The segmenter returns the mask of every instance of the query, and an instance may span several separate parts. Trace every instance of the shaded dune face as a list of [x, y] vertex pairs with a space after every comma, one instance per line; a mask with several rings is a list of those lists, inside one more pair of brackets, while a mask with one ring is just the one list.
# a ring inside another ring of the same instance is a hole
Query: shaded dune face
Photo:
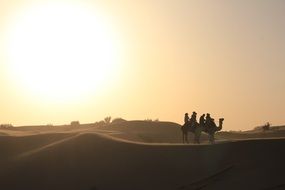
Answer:
[[[24, 137], [20, 140], [12, 137], [0, 137], [0, 141], [20, 148], [14, 148], [14, 151], [9, 153], [5, 160], [1, 160], [0, 183], [1, 189], [74, 189], [78, 190], [130, 189], [197, 189], [201, 188], [208, 189], [264, 189], [278, 186], [282, 187], [285, 168], [284, 164], [285, 154], [284, 148], [285, 143], [284, 139], [252, 140], [223, 143], [212, 145], [205, 145], [193, 146], [133, 143], [129, 141], [124, 141], [102, 134], [95, 133], [73, 134], [49, 134]], [[3, 151], [3, 146], [0, 146]]]

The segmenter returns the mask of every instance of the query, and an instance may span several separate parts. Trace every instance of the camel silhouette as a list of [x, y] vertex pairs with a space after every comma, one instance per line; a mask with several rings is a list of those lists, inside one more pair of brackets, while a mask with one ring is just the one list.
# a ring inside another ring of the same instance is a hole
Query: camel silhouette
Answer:
[[194, 134], [194, 143], [200, 143], [200, 137], [202, 132], [205, 132], [209, 137], [209, 141], [212, 145], [213, 144], [215, 143], [215, 139], [214, 136], [216, 132], [222, 130], [224, 118], [220, 118], [219, 121], [219, 125], [217, 126], [214, 121], [212, 122], [207, 123], [203, 125], [201, 125], [198, 123], [197, 122], [195, 123], [188, 122], [181, 126], [183, 127], [181, 127], [183, 138], [183, 143], [189, 143], [188, 138], [188, 132], [190, 132]]

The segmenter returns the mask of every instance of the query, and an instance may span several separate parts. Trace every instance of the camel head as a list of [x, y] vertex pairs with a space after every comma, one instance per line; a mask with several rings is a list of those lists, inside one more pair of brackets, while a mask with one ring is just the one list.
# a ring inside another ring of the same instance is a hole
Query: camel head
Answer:
[[217, 127], [217, 131], [220, 131], [222, 129], [224, 118], [220, 118], [219, 121], [219, 126]]

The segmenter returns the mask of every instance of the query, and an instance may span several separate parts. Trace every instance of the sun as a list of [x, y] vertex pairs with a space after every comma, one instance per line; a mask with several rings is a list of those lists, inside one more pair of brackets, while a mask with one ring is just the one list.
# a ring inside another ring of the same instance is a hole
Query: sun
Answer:
[[120, 67], [120, 45], [116, 31], [108, 19], [107, 19], [99, 12], [82, 5], [67, 3], [50, 3], [48, 4], [39, 4], [31, 6], [21, 11], [15, 16], [9, 30], [8, 47], [9, 68], [13, 74], [13, 78], [25, 89], [42, 98], [56, 101], [71, 100], [82, 97], [100, 90], [114, 79]]

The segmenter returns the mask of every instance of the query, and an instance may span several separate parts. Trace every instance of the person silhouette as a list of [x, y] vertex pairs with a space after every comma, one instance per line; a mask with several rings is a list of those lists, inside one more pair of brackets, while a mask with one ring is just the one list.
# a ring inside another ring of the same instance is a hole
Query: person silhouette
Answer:
[[210, 124], [212, 119], [209, 113], [207, 113], [206, 116], [205, 124]]
[[205, 114], [203, 114], [200, 116], [199, 123], [202, 128], [205, 124]]
[[197, 113], [194, 111], [192, 114], [190, 120], [190, 124], [192, 128], [193, 126], [194, 131], [195, 129], [196, 128], [198, 123], [197, 120]]
[[208, 128], [212, 128], [216, 126], [216, 125], [213, 118], [212, 119], [209, 113], [207, 113], [206, 117], [205, 126]]
[[192, 123], [197, 123], [197, 113], [194, 111], [191, 116], [190, 121]]
[[189, 117], [188, 113], [185, 113], [184, 120], [184, 122], [185, 124], [189, 122]]
[[183, 124], [181, 128], [182, 132], [182, 135], [183, 143], [188, 143], [188, 129], [189, 125], [188, 127], [189, 122], [189, 118], [188, 113], [185, 113], [184, 120], [184, 126]]
[[211, 121], [212, 119], [209, 113], [206, 114], [205, 124], [204, 122], [205, 130], [207, 132], [211, 124]]

